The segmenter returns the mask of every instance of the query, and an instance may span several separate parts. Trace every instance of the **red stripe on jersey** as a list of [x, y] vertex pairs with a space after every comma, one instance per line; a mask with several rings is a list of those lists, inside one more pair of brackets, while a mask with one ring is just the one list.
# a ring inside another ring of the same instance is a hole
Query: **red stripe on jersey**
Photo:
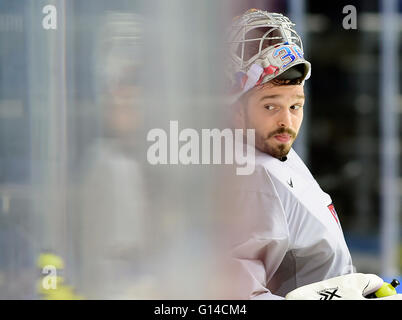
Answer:
[[339, 224], [338, 218], [335, 208], [333, 204], [329, 204], [331, 205], [328, 205], [328, 209], [329, 209], [336, 222]]

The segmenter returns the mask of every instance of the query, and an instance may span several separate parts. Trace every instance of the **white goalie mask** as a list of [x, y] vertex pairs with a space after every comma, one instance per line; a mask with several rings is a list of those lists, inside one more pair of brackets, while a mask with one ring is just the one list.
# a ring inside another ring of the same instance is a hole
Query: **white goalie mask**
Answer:
[[229, 60], [226, 64], [226, 71], [228, 76], [231, 81], [231, 96], [236, 100], [247, 91], [257, 85], [265, 83], [275, 78], [286, 80], [293, 80], [297, 79], [301, 82], [309, 78], [311, 71], [311, 64], [304, 59], [304, 55], [302, 42], [299, 36], [293, 28], [294, 24], [287, 17], [277, 13], [271, 13], [255, 9], [250, 9], [240, 17], [235, 18], [230, 29], [228, 42], [229, 48]]

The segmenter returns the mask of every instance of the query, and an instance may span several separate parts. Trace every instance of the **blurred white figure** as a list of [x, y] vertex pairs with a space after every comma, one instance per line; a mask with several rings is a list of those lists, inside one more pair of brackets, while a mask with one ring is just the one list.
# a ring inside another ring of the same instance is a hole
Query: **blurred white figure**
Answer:
[[95, 68], [101, 71], [99, 80], [103, 122], [102, 133], [90, 150], [86, 166], [82, 195], [80, 251], [81, 267], [80, 286], [84, 295], [91, 299], [126, 299], [148, 297], [147, 288], [150, 278], [143, 275], [146, 228], [144, 187], [141, 166], [138, 160], [138, 139], [136, 133], [141, 124], [141, 88], [138, 82], [138, 69], [140, 65], [141, 44], [139, 42], [141, 34], [141, 18], [135, 14], [121, 13], [107, 13], [104, 28], [99, 34], [102, 42]]

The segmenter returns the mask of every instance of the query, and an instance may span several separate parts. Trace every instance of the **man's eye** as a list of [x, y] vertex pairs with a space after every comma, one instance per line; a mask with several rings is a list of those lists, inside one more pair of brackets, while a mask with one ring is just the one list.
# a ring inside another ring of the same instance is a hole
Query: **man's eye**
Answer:
[[297, 110], [303, 107], [300, 105], [294, 105], [290, 107], [292, 110]]
[[270, 105], [266, 105], [265, 108], [268, 110], [274, 110], [275, 108], [275, 107]]

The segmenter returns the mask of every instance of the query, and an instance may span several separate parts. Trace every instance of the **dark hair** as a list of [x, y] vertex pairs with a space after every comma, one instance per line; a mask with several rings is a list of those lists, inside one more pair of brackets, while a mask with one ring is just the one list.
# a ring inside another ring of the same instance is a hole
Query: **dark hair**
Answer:
[[261, 88], [268, 84], [272, 84], [276, 86], [298, 85], [301, 85], [303, 81], [301, 78], [293, 79], [281, 79], [275, 78], [265, 83], [259, 85], [253, 88], [252, 88], [246, 92], [239, 98], [239, 102], [243, 105], [246, 106], [248, 103], [248, 99], [251, 93], [257, 88]]
[[298, 85], [302, 84], [303, 80], [301, 78], [293, 79], [279, 79], [275, 78], [269, 81], [269, 82], [274, 84], [278, 86], [289, 85]]

